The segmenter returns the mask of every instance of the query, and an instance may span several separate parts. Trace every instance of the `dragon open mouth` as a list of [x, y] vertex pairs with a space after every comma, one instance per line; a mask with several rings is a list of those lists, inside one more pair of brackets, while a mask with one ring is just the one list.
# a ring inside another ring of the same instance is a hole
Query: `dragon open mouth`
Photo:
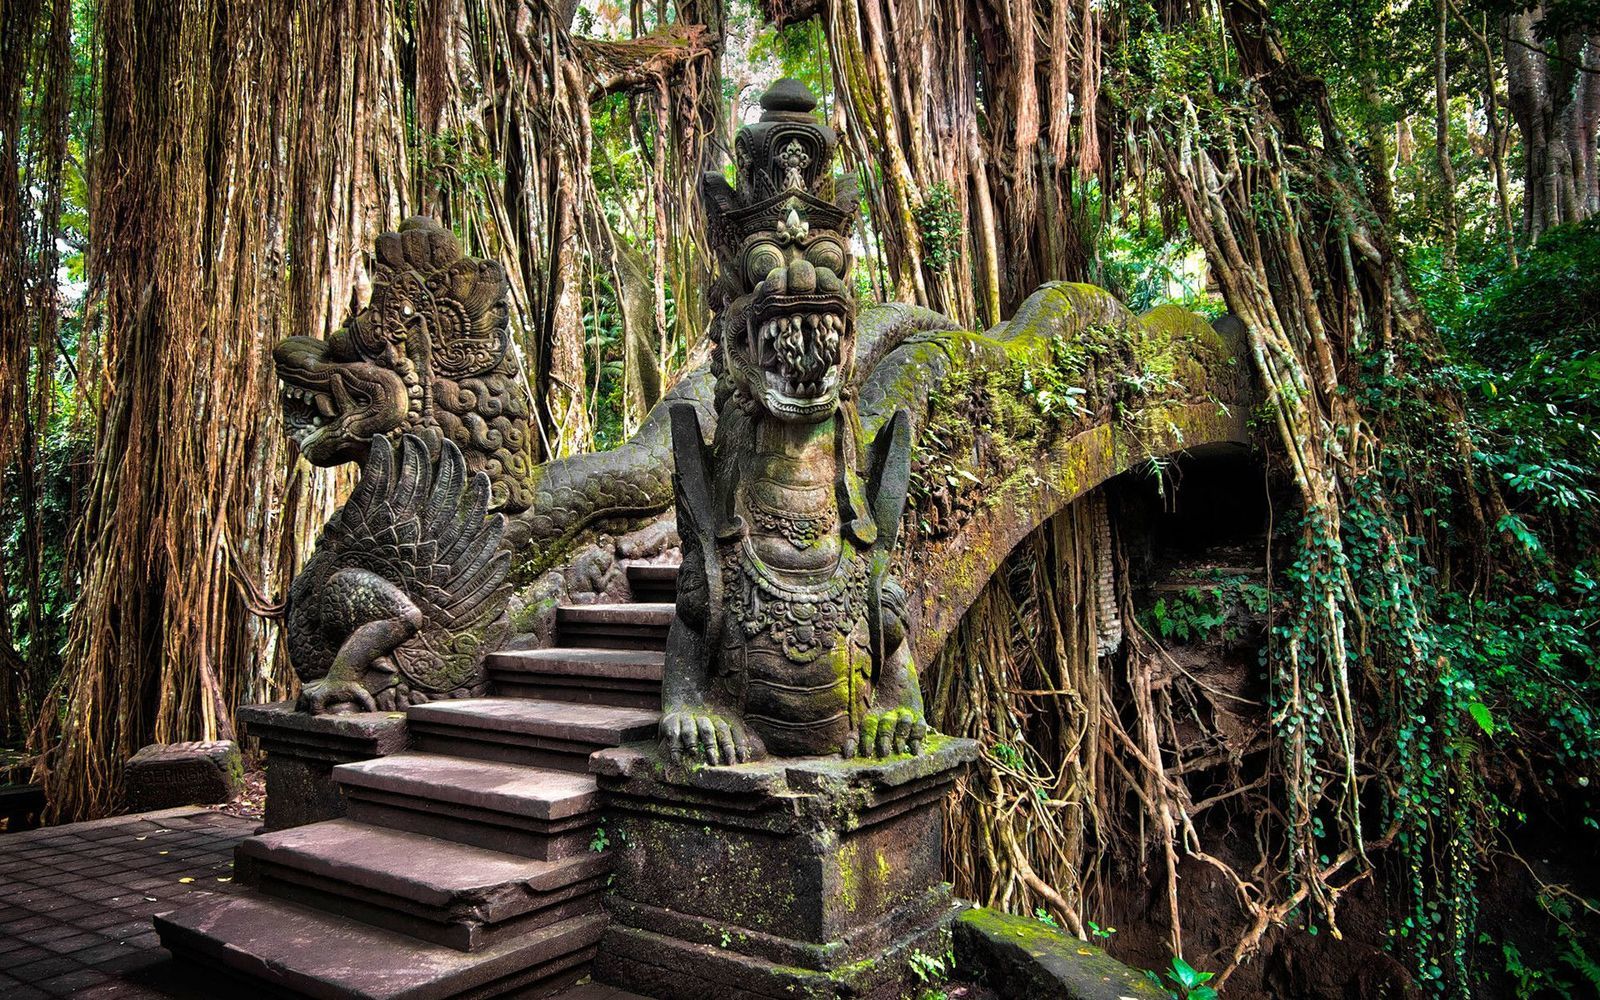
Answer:
[[285, 383], [280, 392], [286, 429], [303, 451], [308, 440], [335, 421], [337, 414], [333, 399], [325, 393]]
[[399, 426], [405, 415], [406, 390], [398, 375], [362, 360], [345, 360], [334, 353], [343, 344], [304, 337], [292, 337], [279, 344], [273, 354], [280, 382], [280, 397], [286, 430], [306, 458], [314, 465], [327, 466], [360, 459], [366, 454], [368, 440], [375, 434], [385, 434]]
[[833, 297], [816, 296], [796, 297], [772, 297], [754, 312], [748, 326], [746, 352], [760, 374], [769, 408], [799, 416], [821, 407], [831, 408], [837, 399], [840, 382], [841, 344], [848, 334], [848, 322], [843, 304]]

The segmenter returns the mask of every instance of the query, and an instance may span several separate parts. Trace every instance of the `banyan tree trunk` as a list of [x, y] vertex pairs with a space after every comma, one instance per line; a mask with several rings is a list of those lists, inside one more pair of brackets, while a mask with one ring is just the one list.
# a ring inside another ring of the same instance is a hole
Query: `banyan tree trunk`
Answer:
[[[1572, 29], [1553, 39], [1541, 39], [1534, 30], [1544, 12], [1542, 7], [1510, 14], [1503, 23], [1508, 104], [1523, 139], [1524, 171], [1523, 236], [1531, 241], [1553, 226], [1583, 220], [1600, 208], [1600, 180], [1595, 157], [1597, 130], [1600, 125], [1600, 35], [1587, 35]], [[1545, 47], [1552, 47], [1554, 55], [1546, 55]]]
[[98, 8], [104, 66], [96, 152], [88, 314], [101, 317], [80, 361], [98, 412], [94, 461], [69, 555], [81, 584], [56, 693], [62, 710], [43, 715], [33, 735], [54, 818], [103, 814], [116, 805], [122, 762], [147, 741], [228, 736], [233, 705], [285, 696], [293, 685], [273, 629], [252, 614], [253, 592], [284, 592], [301, 544], [327, 518], [333, 497], [326, 475], [286, 476], [292, 463], [278, 413], [271, 348], [291, 332], [327, 333], [366, 280], [361, 255], [377, 231], [396, 224], [404, 210], [402, 120], [389, 54], [388, 7], [335, 0], [305, 0], [291, 10], [230, 0], [111, 0]]
[[1075, 0], [908, 2], [904, 0], [763, 0], [763, 12], [780, 26], [820, 15], [825, 30], [835, 91], [844, 116], [846, 155], [862, 177], [869, 224], [887, 263], [889, 297], [935, 308], [966, 322], [989, 325], [999, 321], [1045, 280], [1085, 280], [1092, 266], [1084, 230], [1082, 187], [1108, 165], [1103, 158], [1100, 117], [1101, 13], [1099, 5]]

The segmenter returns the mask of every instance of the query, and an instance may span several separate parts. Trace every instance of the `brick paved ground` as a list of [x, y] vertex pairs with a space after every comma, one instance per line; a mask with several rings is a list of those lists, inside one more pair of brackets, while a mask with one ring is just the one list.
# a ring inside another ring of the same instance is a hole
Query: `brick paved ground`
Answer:
[[257, 821], [191, 808], [0, 835], [0, 997], [10, 1000], [68, 996], [105, 1000], [195, 995], [176, 975], [149, 922], [151, 917], [212, 893], [233, 891], [232, 854], [236, 843], [253, 832]]

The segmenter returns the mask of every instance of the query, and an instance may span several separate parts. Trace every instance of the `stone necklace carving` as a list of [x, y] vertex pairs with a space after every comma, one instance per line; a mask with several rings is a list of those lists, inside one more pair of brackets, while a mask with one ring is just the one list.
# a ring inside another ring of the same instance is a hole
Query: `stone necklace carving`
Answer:
[[727, 546], [721, 555], [729, 602], [728, 611], [731, 619], [740, 622], [747, 641], [768, 632], [787, 658], [797, 663], [809, 663], [834, 646], [834, 640], [847, 634], [864, 611], [868, 563], [850, 544], [843, 547], [837, 565], [818, 583], [800, 584], [786, 581], [757, 555], [747, 535], [735, 546]]
[[781, 536], [797, 549], [808, 549], [837, 525], [837, 518], [832, 509], [819, 512], [786, 511], [764, 503], [752, 495], [745, 500], [749, 515], [757, 527], [764, 532]]

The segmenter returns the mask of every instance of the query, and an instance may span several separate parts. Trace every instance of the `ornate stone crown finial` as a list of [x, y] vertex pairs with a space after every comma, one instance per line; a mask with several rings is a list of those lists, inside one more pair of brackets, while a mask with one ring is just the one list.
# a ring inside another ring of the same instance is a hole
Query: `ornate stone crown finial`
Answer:
[[783, 78], [776, 83], [761, 97], [759, 102], [764, 111], [763, 120], [770, 120], [778, 114], [797, 113], [808, 116], [817, 107], [818, 101], [814, 94], [801, 82], [793, 78]]
[[716, 363], [726, 389], [738, 391], [770, 413], [793, 419], [818, 420], [833, 412], [849, 379], [853, 345], [855, 302], [850, 274], [852, 230], [858, 203], [852, 177], [836, 178], [831, 171], [839, 136], [816, 115], [817, 99], [799, 80], [780, 80], [761, 97], [761, 120], [742, 127], [736, 139], [734, 184], [720, 173], [707, 172], [702, 182], [709, 241], [717, 257], [717, 277], [708, 297], [715, 316], [711, 336], [718, 345]]
[[737, 255], [743, 242], [756, 232], [774, 229], [792, 207], [815, 228], [847, 233], [853, 223], [857, 200], [852, 180], [835, 179], [831, 171], [839, 135], [816, 115], [818, 100], [799, 80], [780, 80], [759, 99], [763, 112], [759, 120], [741, 128], [735, 140], [735, 176], [733, 186], [719, 173], [706, 173], [702, 186], [712, 245], [724, 259]]

